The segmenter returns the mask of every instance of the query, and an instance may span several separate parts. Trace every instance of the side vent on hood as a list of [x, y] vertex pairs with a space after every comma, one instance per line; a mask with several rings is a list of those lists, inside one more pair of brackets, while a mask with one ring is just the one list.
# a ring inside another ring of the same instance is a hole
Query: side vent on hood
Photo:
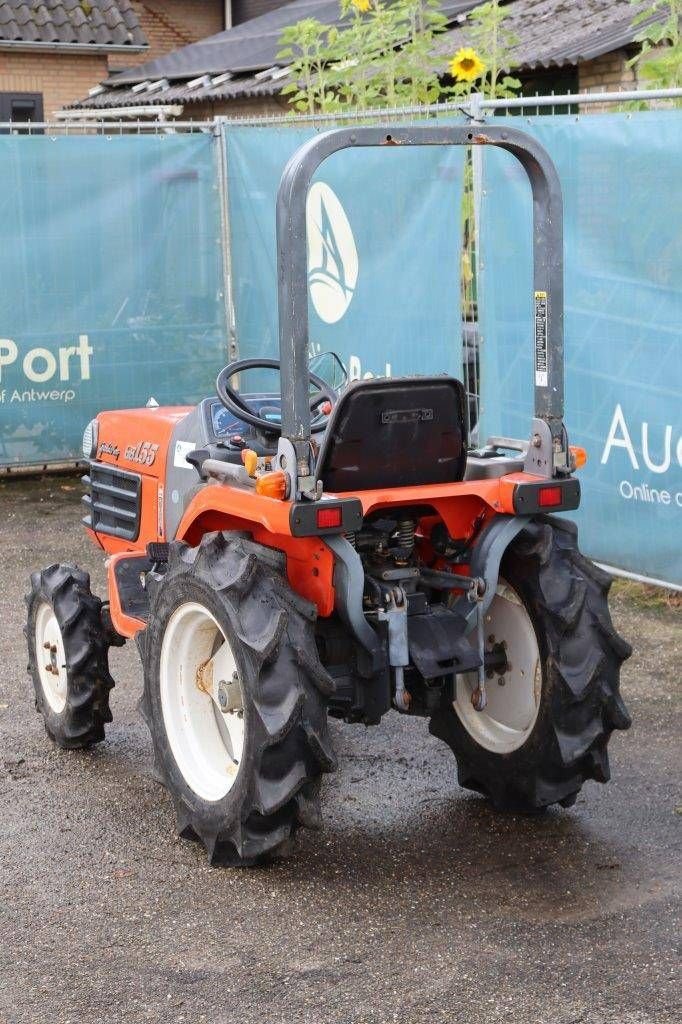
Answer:
[[141, 478], [139, 474], [128, 472], [104, 463], [91, 461], [89, 473], [82, 478], [88, 492], [82, 500], [88, 510], [82, 521], [85, 525], [96, 532], [134, 541], [138, 538], [140, 526], [141, 506]]

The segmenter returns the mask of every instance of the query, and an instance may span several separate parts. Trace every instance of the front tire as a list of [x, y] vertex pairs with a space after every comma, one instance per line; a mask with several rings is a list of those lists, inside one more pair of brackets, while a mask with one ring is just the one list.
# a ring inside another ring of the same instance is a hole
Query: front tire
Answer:
[[487, 795], [497, 809], [534, 814], [555, 803], [571, 807], [586, 779], [607, 782], [610, 776], [607, 747], [613, 729], [627, 729], [632, 722], [619, 693], [619, 668], [632, 649], [615, 631], [608, 610], [607, 597], [612, 578], [577, 551], [577, 528], [569, 521], [540, 516], [528, 524], [506, 550], [501, 566], [501, 585], [485, 619], [488, 643], [506, 643], [508, 670], [500, 677], [487, 680], [491, 704], [482, 712], [473, 711], [465, 679], [458, 677], [454, 704], [444, 703], [431, 720], [430, 731], [450, 746], [457, 760], [459, 785]]
[[26, 599], [28, 614], [25, 631], [28, 645], [28, 670], [34, 685], [36, 711], [42, 715], [47, 734], [58, 746], [68, 749], [84, 748], [105, 739], [105, 725], [113, 720], [109, 706], [109, 694], [114, 684], [108, 665], [108, 638], [102, 619], [102, 602], [91, 593], [88, 573], [71, 564], [55, 564], [31, 575], [31, 591]]
[[140, 638], [144, 670], [144, 691], [140, 707], [153, 740], [156, 774], [173, 798], [180, 835], [202, 840], [210, 862], [249, 866], [287, 851], [298, 826], [318, 827], [320, 819], [319, 796], [321, 773], [334, 770], [336, 763], [328, 732], [326, 702], [334, 686], [318, 659], [314, 637], [315, 608], [292, 592], [282, 574], [282, 555], [258, 545], [242, 533], [208, 533], [196, 549], [178, 541], [170, 545], [168, 572], [149, 576], [150, 624]]

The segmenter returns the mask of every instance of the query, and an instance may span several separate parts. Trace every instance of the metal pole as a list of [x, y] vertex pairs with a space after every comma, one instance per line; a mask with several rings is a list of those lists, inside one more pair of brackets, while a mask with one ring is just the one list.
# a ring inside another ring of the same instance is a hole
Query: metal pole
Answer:
[[[483, 149], [477, 146], [471, 148], [473, 200], [473, 244], [474, 262], [472, 266], [476, 288], [476, 305], [477, 313], [475, 324], [477, 343], [475, 349], [473, 364], [474, 372], [474, 383], [473, 394], [475, 395], [476, 415], [475, 439], [470, 433], [469, 443], [481, 443], [483, 435], [481, 429], [482, 402], [481, 397], [481, 377], [483, 366], [482, 356], [486, 338], [481, 336], [479, 329], [480, 321], [480, 311], [483, 306], [485, 260], [481, 248], [481, 233], [479, 229], [481, 224], [483, 169]], [[470, 97], [471, 103], [470, 112], [476, 123], [485, 124], [485, 115], [481, 108], [483, 94], [472, 93]]]
[[229, 202], [229, 185], [228, 181], [226, 125], [223, 119], [216, 119], [214, 134], [215, 143], [218, 147], [217, 160], [217, 176], [220, 208], [223, 287], [223, 296], [228, 337], [227, 354], [228, 362], [238, 359], [238, 344], [234, 303], [233, 278]]
[[548, 96], [518, 97], [508, 99], [490, 100], [482, 100], [479, 107], [486, 110], [509, 109], [520, 109], [530, 106], [539, 108], [560, 105], [617, 103], [633, 101], [648, 101], [660, 99], [669, 99], [682, 98], [682, 88], [669, 88], [671, 89], [637, 90], [567, 94], [563, 96], [552, 95]]

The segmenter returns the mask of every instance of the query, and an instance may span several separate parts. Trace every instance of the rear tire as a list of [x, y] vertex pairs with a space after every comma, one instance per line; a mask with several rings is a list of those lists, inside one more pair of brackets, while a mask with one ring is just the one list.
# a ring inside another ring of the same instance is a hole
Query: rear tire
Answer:
[[[320, 827], [319, 793], [321, 774], [335, 769], [336, 763], [327, 727], [327, 699], [334, 686], [318, 659], [314, 636], [315, 608], [292, 592], [282, 574], [284, 557], [239, 533], [214, 533], [205, 535], [196, 549], [178, 541], [170, 544], [168, 572], [149, 575], [150, 625], [139, 637], [144, 667], [144, 690], [140, 708], [152, 736], [157, 778], [166, 786], [174, 802], [180, 835], [202, 840], [211, 863], [248, 866], [288, 851], [291, 839], [300, 826]], [[203, 665], [220, 651], [226, 651], [231, 673], [240, 694], [228, 713], [194, 683]], [[182, 621], [196, 633], [182, 632]], [[227, 720], [237, 713], [242, 723]]]
[[[607, 747], [613, 729], [629, 729], [631, 720], [619, 692], [620, 665], [631, 654], [631, 647], [615, 632], [606, 601], [612, 578], [579, 553], [577, 546], [577, 527], [570, 521], [538, 516], [523, 529], [504, 554], [500, 574], [513, 590], [533, 628], [537, 642], [538, 664], [535, 705], [524, 729], [519, 728], [518, 743], [497, 741], [493, 730], [478, 732], [469, 708], [462, 706], [462, 687], [458, 680], [458, 701], [444, 704], [431, 719], [430, 732], [451, 746], [457, 760], [459, 785], [487, 795], [497, 809], [534, 814], [555, 803], [571, 807], [586, 779], [607, 782], [610, 776]], [[519, 684], [518, 665], [510, 664], [507, 685]], [[504, 640], [492, 622], [486, 616], [486, 631]], [[499, 683], [494, 678], [486, 683], [492, 691]], [[498, 732], [504, 741], [504, 726]]]
[[29, 659], [28, 670], [34, 685], [36, 710], [43, 718], [47, 734], [60, 747], [70, 749], [84, 748], [105, 739], [105, 724], [112, 721], [108, 695], [114, 684], [108, 665], [108, 641], [102, 621], [102, 602], [91, 593], [88, 573], [70, 564], [56, 564], [31, 575], [31, 591], [27, 598], [28, 620], [25, 628]]

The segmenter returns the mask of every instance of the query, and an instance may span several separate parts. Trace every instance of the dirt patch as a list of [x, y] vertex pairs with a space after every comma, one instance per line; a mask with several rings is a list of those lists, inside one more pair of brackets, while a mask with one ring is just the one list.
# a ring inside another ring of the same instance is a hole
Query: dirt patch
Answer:
[[75, 561], [90, 571], [100, 594], [104, 583], [102, 557], [81, 532], [78, 480], [64, 478], [0, 481], [0, 538], [3, 555], [0, 624], [0, 1024], [133, 1024], [152, 1022], [363, 1024], [447, 1022], [506, 1024], [667, 1024], [678, 1019], [675, 938], [679, 933], [680, 825], [679, 775], [681, 612], [674, 604], [651, 607], [630, 587], [616, 586], [612, 609], [617, 626], [635, 649], [623, 672], [622, 692], [633, 716], [633, 728], [612, 740], [610, 785], [587, 784], [575, 807], [532, 818], [496, 815], [485, 801], [458, 789], [451, 752], [427, 733], [426, 723], [389, 714], [376, 730], [331, 723], [341, 768], [324, 786], [324, 830], [302, 836], [295, 858], [255, 872], [209, 869], [198, 845], [176, 839], [170, 801], [153, 780], [149, 737], [136, 712], [141, 673], [132, 645], [112, 653], [114, 721], [105, 743], [87, 752], [66, 753], [52, 748], [33, 709], [22, 628], [29, 571], [56, 561]]

